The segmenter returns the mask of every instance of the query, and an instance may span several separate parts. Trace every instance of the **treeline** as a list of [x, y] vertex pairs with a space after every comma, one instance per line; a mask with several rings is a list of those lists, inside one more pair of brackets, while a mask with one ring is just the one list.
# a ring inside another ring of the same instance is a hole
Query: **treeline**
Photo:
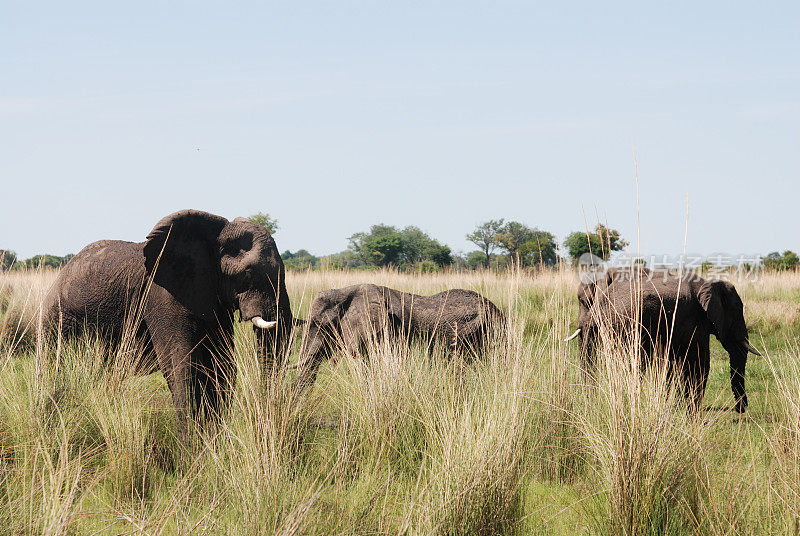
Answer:
[[[286, 268], [296, 270], [319, 269], [373, 269], [389, 267], [405, 270], [429, 272], [451, 267], [464, 269], [520, 267], [546, 267], [569, 261], [559, 256], [558, 244], [553, 234], [519, 222], [500, 219], [480, 223], [466, 238], [478, 249], [465, 253], [454, 253], [449, 246], [440, 242], [415, 226], [398, 227], [382, 224], [373, 225], [367, 232], [356, 233], [349, 237], [347, 249], [341, 252], [318, 257], [303, 249], [293, 252], [286, 250], [281, 254]], [[590, 252], [607, 260], [612, 251], [620, 250], [627, 244], [616, 230], [598, 224], [593, 232], [577, 231], [567, 236], [563, 244], [570, 260], [576, 261], [584, 253]], [[13, 251], [0, 250], [0, 269], [58, 268], [75, 256], [38, 255], [29, 259], [19, 260]], [[259, 213], [248, 218], [274, 234], [279, 230], [278, 220], [265, 213]]]
[[790, 250], [786, 250], [781, 254], [778, 252], [773, 252], [767, 255], [764, 259], [763, 264], [765, 268], [777, 271], [796, 270], [800, 267], [800, 258], [797, 254]]
[[301, 249], [294, 253], [285, 250], [281, 255], [287, 268], [296, 269], [320, 268], [337, 269], [366, 269], [392, 266], [402, 270], [411, 270], [434, 271], [456, 263], [457, 258], [447, 246], [434, 239], [417, 227], [411, 225], [401, 229], [392, 226], [380, 224], [372, 226], [368, 232], [356, 233], [349, 237], [349, 247], [344, 251], [320, 257], [316, 257]]
[[[445, 267], [453, 267], [462, 269], [548, 267], [561, 263], [575, 263], [583, 254], [590, 253], [607, 260], [613, 252], [622, 250], [628, 243], [617, 230], [599, 223], [592, 231], [581, 230], [570, 233], [561, 244], [561, 248], [552, 233], [519, 222], [500, 219], [479, 223], [465, 238], [477, 248], [465, 253], [457, 253], [415, 226], [398, 227], [382, 224], [372, 225], [368, 231], [356, 233], [349, 237], [347, 250], [319, 257], [302, 248], [294, 252], [287, 250], [281, 253], [285, 266], [294, 270], [321, 269], [374, 269], [386, 267], [427, 272], [440, 270]], [[38, 255], [21, 261], [13, 251], [0, 249], [0, 270], [13, 270], [39, 268], [57, 268], [67, 263], [73, 256]], [[788, 250], [782, 253], [774, 252], [764, 257], [763, 268], [777, 271], [800, 269], [800, 256]], [[263, 226], [273, 234], [279, 231], [278, 220], [265, 213], [259, 213], [250, 217], [251, 221]]]
[[[577, 261], [582, 254], [590, 252], [607, 260], [612, 252], [623, 249], [627, 244], [618, 231], [599, 224], [592, 232], [577, 231], [568, 235], [562, 245], [569, 258], [560, 257], [558, 243], [552, 233], [514, 221], [499, 219], [481, 223], [465, 237], [479, 249], [466, 253], [454, 253], [450, 247], [433, 238], [416, 226], [400, 228], [383, 224], [373, 225], [368, 232], [359, 232], [349, 237], [349, 245], [345, 251], [316, 258], [304, 248], [293, 253], [288, 250], [282, 253], [284, 264], [290, 269], [371, 269], [391, 266], [401, 270], [434, 271], [447, 267], [467, 269], [521, 267], [548, 267], [563, 262]], [[274, 233], [278, 228], [276, 219], [260, 213], [250, 219], [258, 223], [269, 222], [268, 229]]]
[[35, 268], [59, 268], [68, 262], [75, 254], [69, 254], [62, 257], [47, 254], [39, 255], [26, 259], [19, 259], [14, 251], [0, 249], [0, 269], [4, 271], [9, 270], [21, 270]]

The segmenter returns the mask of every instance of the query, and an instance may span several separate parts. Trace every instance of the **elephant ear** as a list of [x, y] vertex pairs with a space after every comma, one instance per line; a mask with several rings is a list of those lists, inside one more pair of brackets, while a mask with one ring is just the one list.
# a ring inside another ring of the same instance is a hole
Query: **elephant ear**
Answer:
[[184, 210], [162, 218], [148, 235], [144, 248], [145, 265], [148, 276], [152, 276], [153, 282], [166, 290], [193, 315], [208, 321], [214, 321], [214, 310], [218, 299], [219, 287], [219, 252], [218, 237], [224, 226], [228, 223], [225, 218], [204, 212], [192, 210]]
[[724, 336], [725, 312], [722, 297], [725, 291], [725, 287], [723, 281], [705, 281], [700, 287], [697, 293], [698, 300], [701, 306], [705, 311], [708, 317], [715, 329], [717, 336], [721, 341]]

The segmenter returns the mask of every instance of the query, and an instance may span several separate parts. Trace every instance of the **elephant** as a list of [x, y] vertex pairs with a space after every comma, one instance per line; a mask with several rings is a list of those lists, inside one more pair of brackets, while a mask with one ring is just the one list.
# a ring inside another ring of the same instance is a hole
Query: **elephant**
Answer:
[[581, 356], [589, 356], [589, 350], [587, 346], [589, 341], [588, 331], [580, 328], [591, 325], [591, 309], [599, 287], [604, 294], [612, 283], [629, 281], [634, 278], [651, 277], [651, 272], [646, 266], [636, 265], [628, 267], [615, 267], [605, 268], [600, 264], [592, 266], [593, 270], [588, 270], [581, 273], [577, 294], [579, 306], [578, 319], [578, 329], [564, 341], [567, 342], [579, 336], [579, 340], [581, 351]]
[[369, 342], [387, 335], [393, 339], [407, 342], [412, 338], [426, 338], [430, 349], [438, 342], [445, 344], [454, 351], [482, 352], [491, 335], [500, 335], [505, 329], [504, 315], [494, 303], [474, 291], [459, 289], [448, 290], [431, 296], [422, 296], [372, 284], [361, 284], [343, 288], [323, 291], [315, 297], [306, 320], [306, 330], [299, 359], [294, 368], [299, 369], [297, 385], [301, 391], [314, 383], [319, 366], [338, 349], [349, 351], [363, 351]]
[[731, 384], [737, 413], [746, 411], [748, 401], [745, 389], [745, 370], [748, 353], [761, 354], [751, 345], [743, 311], [743, 303], [733, 284], [723, 280], [706, 280], [692, 273], [678, 277], [666, 271], [651, 272], [645, 269], [632, 270], [612, 270], [594, 281], [583, 282], [578, 288], [579, 310], [578, 329], [567, 340], [581, 336], [581, 353], [588, 369], [592, 369], [595, 350], [601, 330], [607, 329], [614, 333], [627, 335], [639, 327], [642, 357], [650, 357], [656, 348], [664, 351], [669, 363], [669, 372], [680, 371], [684, 394], [692, 409], [699, 409], [703, 397], [710, 368], [710, 334], [716, 336], [729, 355]]
[[235, 310], [240, 312], [240, 321], [252, 322], [256, 336], [259, 355], [268, 370], [285, 354], [294, 320], [285, 284], [284, 266], [271, 234], [264, 228], [242, 217], [230, 221], [220, 216], [196, 210], [183, 210], [162, 218], [142, 243], [104, 240], [89, 244], [65, 265], [46, 296], [42, 306], [40, 332], [52, 338], [56, 333], [76, 337], [91, 331], [107, 344], [112, 353], [126, 341], [135, 340], [145, 359], [140, 364], [129, 364], [139, 373], [149, 373], [158, 368], [166, 378], [181, 426], [185, 428], [189, 414], [203, 410], [204, 416], [217, 414], [235, 377], [235, 366], [232, 352]]

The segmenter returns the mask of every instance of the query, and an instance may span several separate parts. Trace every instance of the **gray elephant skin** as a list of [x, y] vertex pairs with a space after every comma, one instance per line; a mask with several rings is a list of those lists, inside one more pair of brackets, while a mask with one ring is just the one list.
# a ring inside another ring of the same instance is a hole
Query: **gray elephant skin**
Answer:
[[601, 277], [582, 283], [578, 290], [579, 312], [578, 329], [567, 341], [579, 335], [582, 356], [588, 369], [592, 368], [600, 330], [606, 328], [613, 332], [630, 336], [637, 325], [640, 331], [642, 357], [650, 357], [655, 349], [663, 350], [668, 359], [670, 373], [680, 373], [684, 391], [691, 408], [698, 409], [703, 398], [710, 367], [710, 335], [715, 335], [729, 355], [731, 384], [737, 412], [744, 412], [748, 405], [745, 387], [745, 370], [748, 352], [760, 355], [750, 344], [743, 312], [743, 302], [731, 282], [705, 280], [693, 273], [679, 277], [664, 271], [640, 269], [611, 269]]
[[592, 306], [598, 293], [602, 296], [606, 295], [610, 286], [614, 283], [620, 283], [630, 281], [634, 278], [647, 278], [652, 277], [652, 272], [644, 266], [638, 265], [630, 267], [616, 267], [606, 268], [598, 264], [594, 269], [581, 272], [581, 282], [578, 288], [577, 295], [579, 307], [578, 318], [578, 329], [568, 340], [578, 337], [582, 356], [590, 358], [590, 350], [588, 346], [590, 339], [591, 328], [594, 323]]
[[475, 292], [462, 289], [453, 289], [430, 296], [421, 296], [371, 284], [362, 284], [339, 289], [332, 289], [319, 293], [312, 303], [306, 322], [307, 329], [302, 346], [301, 355], [296, 366], [299, 370], [298, 387], [303, 390], [314, 382], [319, 367], [324, 359], [331, 357], [335, 350], [342, 349], [353, 352], [362, 351], [370, 342], [387, 334], [395, 340], [407, 341], [413, 338], [423, 338], [429, 341], [429, 348], [439, 341], [454, 351], [482, 352], [490, 336], [498, 336], [505, 328], [504, 314], [490, 300]]
[[138, 372], [147, 373], [159, 368], [167, 380], [181, 425], [185, 426], [187, 414], [202, 408], [210, 415], [217, 412], [236, 373], [232, 352], [234, 313], [238, 309], [241, 321], [252, 321], [261, 358], [271, 367], [273, 360], [284, 355], [293, 321], [284, 278], [284, 267], [273, 238], [264, 228], [241, 217], [231, 221], [219, 216], [195, 210], [183, 210], [160, 220], [142, 243], [106, 240], [89, 244], [63, 268], [44, 301], [41, 329], [50, 336], [59, 331], [68, 336], [79, 336], [88, 329], [99, 334], [113, 352], [127, 336], [133, 336], [148, 358]]

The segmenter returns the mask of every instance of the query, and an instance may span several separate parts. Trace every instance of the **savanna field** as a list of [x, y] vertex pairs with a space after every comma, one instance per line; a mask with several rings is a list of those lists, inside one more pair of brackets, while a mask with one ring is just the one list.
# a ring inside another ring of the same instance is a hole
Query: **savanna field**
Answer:
[[[314, 295], [321, 290], [369, 282], [423, 295], [461, 287], [483, 293], [508, 314], [510, 336], [475, 361], [425, 352], [425, 345], [374, 344], [364, 356], [341, 355], [325, 364], [313, 389], [299, 395], [292, 389], [295, 372], [285, 368], [265, 382], [250, 326], [239, 324], [236, 337], [237, 380], [229, 406], [219, 420], [178, 438], [171, 396], [161, 373], [133, 377], [123, 364], [135, 355], [110, 356], [96, 340], [37, 345], [35, 328], [39, 305], [57, 271], [0, 272], [0, 532], [7, 534], [454, 534], [594, 534], [645, 535], [666, 534], [800, 534], [800, 273], [761, 273], [756, 281], [737, 282], [753, 342], [765, 357], [749, 356], [746, 378], [750, 408], [743, 416], [732, 411], [728, 356], [713, 337], [711, 372], [701, 414], [692, 417], [658, 366], [641, 375], [633, 351], [623, 339], [604, 345], [596, 381], [589, 385], [581, 371], [577, 344], [562, 341], [576, 326], [578, 276], [570, 270], [539, 272], [470, 272], [423, 273], [314, 271], [288, 273], [287, 280], [294, 315], [305, 318]], [[290, 362], [296, 361], [303, 333], [296, 333]]]

